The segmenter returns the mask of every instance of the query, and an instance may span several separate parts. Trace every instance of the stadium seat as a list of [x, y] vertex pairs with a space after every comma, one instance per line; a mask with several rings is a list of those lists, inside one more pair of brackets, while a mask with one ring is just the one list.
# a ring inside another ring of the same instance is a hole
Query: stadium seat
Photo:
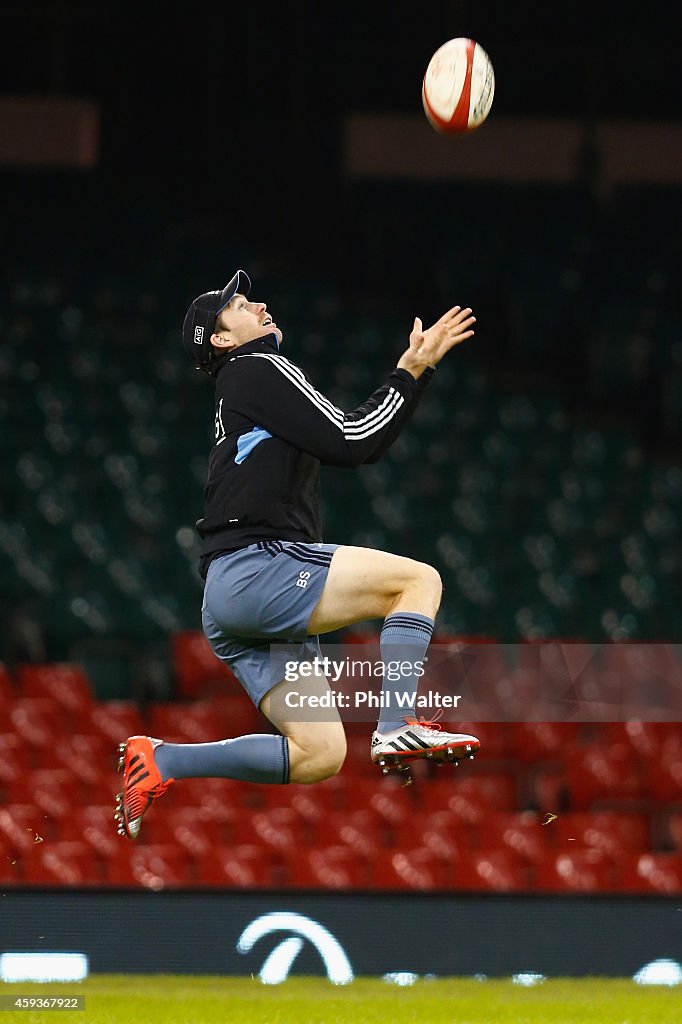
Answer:
[[370, 864], [370, 878], [372, 886], [379, 889], [438, 890], [446, 887], [447, 870], [442, 861], [432, 850], [422, 847], [411, 848], [406, 846], [392, 853], [386, 852]]
[[118, 744], [129, 736], [146, 734], [141, 714], [138, 707], [133, 701], [123, 700], [112, 700], [95, 704], [90, 711], [90, 731], [100, 734], [105, 740], [111, 744], [112, 756], [117, 752]]
[[462, 890], [503, 892], [528, 890], [530, 888], [529, 873], [523, 858], [512, 849], [493, 849], [473, 852], [457, 861], [447, 873], [447, 888]]
[[80, 783], [77, 775], [66, 769], [50, 768], [37, 770], [31, 773], [30, 778], [33, 795], [33, 802], [38, 810], [42, 811], [46, 824], [45, 828], [59, 828], [58, 822], [71, 813], [73, 809], [81, 805], [84, 792], [84, 787]]
[[300, 848], [305, 845], [306, 831], [305, 824], [296, 811], [288, 807], [281, 807], [249, 815], [241, 815], [235, 824], [236, 840], [239, 845], [262, 845], [284, 856], [289, 850]]
[[31, 756], [36, 763], [40, 758], [41, 748], [56, 746], [70, 725], [65, 719], [60, 705], [52, 698], [17, 698], [10, 711], [10, 718], [13, 729], [25, 743]]
[[253, 733], [273, 733], [273, 727], [251, 701], [238, 683], [233, 683], [225, 690], [201, 702], [202, 714], [209, 714], [214, 724], [214, 739], [232, 738]]
[[[318, 794], [316, 787], [301, 786], [295, 788], [299, 791], [291, 791], [293, 787], [285, 787], [290, 790], [288, 802], [289, 807], [294, 810], [301, 820], [304, 830], [305, 842], [310, 845], [323, 844], [327, 842], [328, 822], [329, 815], [333, 813], [330, 796], [323, 792]], [[270, 787], [273, 791], [276, 787]]]
[[91, 805], [73, 808], [70, 814], [60, 820], [60, 839], [64, 841], [69, 840], [77, 840], [87, 843], [94, 855], [105, 861], [114, 856], [120, 848], [122, 840], [117, 834], [117, 824], [114, 819], [113, 803], [106, 805]]
[[641, 799], [645, 793], [641, 774], [630, 755], [627, 745], [619, 743], [607, 745], [596, 743], [588, 747], [574, 750], [567, 759], [565, 774], [571, 809], [578, 810], [588, 808], [598, 802], [609, 800], [631, 801]]
[[438, 811], [424, 816], [419, 825], [420, 836], [422, 845], [433, 852], [446, 864], [451, 865], [468, 855], [471, 848], [472, 840], [470, 828], [460, 822], [448, 811]]
[[234, 826], [243, 813], [240, 803], [240, 791], [242, 784], [235, 780], [221, 779], [185, 779], [172, 786], [164, 797], [164, 804], [159, 806], [159, 813], [165, 813], [166, 802], [166, 795], [174, 794], [177, 800], [171, 806], [202, 812], [207, 819], [220, 824], [225, 836], [225, 841], [234, 841]]
[[569, 853], [554, 854], [539, 862], [534, 869], [534, 888], [538, 890], [560, 892], [564, 891], [577, 892], [588, 892], [611, 891], [614, 887], [614, 870], [611, 858], [597, 848], [573, 850]]
[[4, 799], [0, 796], [3, 802], [9, 802], [7, 796], [7, 787], [12, 783], [18, 780], [22, 774], [28, 772], [28, 767], [26, 763], [26, 753], [24, 744], [19, 736], [11, 733], [0, 733], [0, 794], [4, 793]]
[[678, 853], [635, 853], [627, 852], [620, 857], [616, 866], [616, 886], [619, 890], [645, 893], [678, 894], [682, 893], [682, 855]]
[[575, 723], [557, 722], [520, 722], [507, 727], [513, 731], [514, 756], [520, 761], [526, 764], [548, 761], [553, 762], [562, 761], [567, 750], [572, 749], [576, 741], [579, 726]]
[[177, 844], [151, 844], [131, 847], [130, 859], [133, 875], [141, 886], [156, 891], [166, 888], [180, 888], [192, 885], [195, 881], [191, 857], [185, 848]]
[[305, 849], [292, 850], [286, 861], [286, 885], [302, 889], [311, 888], [320, 888], [333, 890], [363, 888], [367, 886], [369, 870], [367, 861], [346, 844]]
[[665, 805], [674, 801], [680, 801], [682, 792], [682, 751], [679, 752], [669, 749], [665, 756], [653, 756], [646, 764], [643, 770], [645, 777], [645, 794], [656, 806]]
[[545, 828], [557, 851], [571, 852], [571, 844], [575, 843], [576, 847], [595, 848], [614, 859], [629, 851], [643, 851], [649, 849], [651, 840], [649, 817], [643, 813], [628, 813], [616, 811], [586, 811], [561, 814]]
[[75, 841], [41, 843], [24, 856], [22, 874], [24, 883], [41, 886], [78, 887], [101, 884], [101, 879], [90, 849], [86, 843]]
[[209, 693], [223, 688], [227, 685], [238, 685], [236, 678], [229, 668], [215, 655], [202, 631], [198, 630], [181, 630], [173, 635], [172, 648], [176, 694], [182, 698], [195, 698], [205, 696]]
[[485, 816], [475, 827], [474, 832], [476, 850], [490, 851], [496, 848], [510, 850], [525, 863], [536, 864], [552, 852], [552, 835], [548, 826], [543, 825], [543, 817], [531, 811], [517, 813], [509, 812]]
[[[107, 741], [99, 733], [68, 735], [52, 749], [45, 749], [44, 754], [49, 763], [44, 762], [43, 767], [63, 767], [79, 780], [89, 802], [94, 802], [104, 786], [111, 786], [111, 774], [115, 768], [115, 755]], [[109, 792], [116, 792], [115, 788], [111, 788]]]
[[678, 723], [638, 721], [634, 720], [624, 723], [624, 738], [631, 746], [635, 755], [640, 758], [644, 769], [651, 763], [655, 761], [682, 758], [682, 724]]
[[364, 728], [362, 732], [347, 730], [346, 734], [347, 746], [347, 754], [343, 769], [344, 773], [363, 778], [371, 778], [376, 776], [377, 770], [370, 760], [370, 735]]
[[318, 835], [318, 840], [322, 845], [341, 843], [348, 846], [361, 856], [368, 859], [377, 856], [380, 849], [389, 846], [394, 836], [386, 827], [385, 823], [376, 812], [370, 809], [362, 809], [354, 811], [332, 812], [326, 818], [324, 828]]
[[15, 804], [10, 804], [4, 807], [0, 807], [0, 838], [16, 856], [25, 854], [38, 844], [43, 841], [44, 823], [45, 819], [43, 814], [32, 804], [19, 805]]
[[282, 883], [283, 873], [277, 871], [268, 852], [258, 845], [239, 845], [215, 848], [199, 862], [197, 870], [198, 883], [206, 886], [244, 888], [265, 888]]
[[17, 854], [10, 849], [10, 846], [5, 844], [5, 837], [0, 833], [0, 886], [7, 888], [12, 886], [21, 884], [21, 866]]
[[18, 666], [16, 674], [16, 684], [21, 695], [27, 697], [46, 697], [55, 700], [69, 715], [73, 723], [82, 728], [83, 718], [88, 715], [94, 699], [90, 681], [86, 673], [80, 665], [65, 663], [53, 663], [51, 664], [27, 664]]

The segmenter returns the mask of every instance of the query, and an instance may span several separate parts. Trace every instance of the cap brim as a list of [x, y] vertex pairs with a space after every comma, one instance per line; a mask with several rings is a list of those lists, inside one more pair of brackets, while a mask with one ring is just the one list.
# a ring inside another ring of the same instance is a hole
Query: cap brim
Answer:
[[251, 288], [251, 282], [246, 272], [242, 270], [238, 270], [222, 291], [218, 300], [218, 307], [216, 311], [216, 317], [229, 303], [236, 294], [248, 295]]

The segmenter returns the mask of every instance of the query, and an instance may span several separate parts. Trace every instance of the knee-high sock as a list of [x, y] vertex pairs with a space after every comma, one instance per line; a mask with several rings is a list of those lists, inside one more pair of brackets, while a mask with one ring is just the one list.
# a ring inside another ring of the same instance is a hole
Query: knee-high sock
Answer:
[[276, 784], [286, 784], [289, 778], [289, 754], [287, 738], [279, 735], [254, 734], [210, 743], [182, 744], [164, 744], [155, 749], [155, 761], [164, 781], [169, 778], [221, 777], [253, 782]]
[[[405, 725], [404, 716], [415, 717], [415, 701], [419, 678], [419, 663], [422, 663], [433, 634], [434, 620], [418, 613], [396, 612], [385, 618], [380, 637], [381, 656], [384, 666], [383, 689], [385, 705], [381, 711], [377, 728], [382, 734]], [[390, 673], [388, 669], [389, 663], [404, 663], [410, 663], [412, 671], [404, 675], [398, 672]], [[411, 695], [409, 703], [401, 704], [397, 696]], [[399, 679], [389, 678], [389, 675], [399, 675]]]

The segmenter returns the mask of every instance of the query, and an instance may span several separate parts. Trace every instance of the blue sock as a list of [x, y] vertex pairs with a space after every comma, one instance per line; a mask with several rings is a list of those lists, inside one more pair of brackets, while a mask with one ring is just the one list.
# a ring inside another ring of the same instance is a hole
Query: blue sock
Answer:
[[174, 779], [207, 777], [229, 778], [244, 781], [273, 784], [287, 784], [289, 777], [289, 761], [288, 740], [281, 735], [255, 734], [210, 743], [164, 744], [155, 749], [155, 762], [165, 782], [169, 777]]
[[[380, 638], [381, 657], [385, 668], [390, 662], [397, 663], [409, 662], [412, 666], [423, 661], [433, 633], [434, 620], [418, 613], [396, 612], [387, 617], [382, 628]], [[405, 726], [405, 716], [416, 717], [415, 703], [418, 684], [420, 678], [418, 668], [407, 674], [395, 673], [400, 675], [399, 680], [389, 679], [386, 670], [383, 679], [383, 689], [385, 704], [381, 711], [377, 728], [383, 733]], [[411, 694], [411, 702], [402, 706], [396, 697], [406, 693]]]

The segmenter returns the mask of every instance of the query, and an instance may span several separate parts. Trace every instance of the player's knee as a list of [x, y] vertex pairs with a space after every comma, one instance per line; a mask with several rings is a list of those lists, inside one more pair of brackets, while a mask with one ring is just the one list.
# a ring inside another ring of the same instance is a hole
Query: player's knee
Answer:
[[310, 784], [332, 777], [339, 772], [344, 762], [347, 750], [345, 735], [341, 726], [339, 729], [329, 730], [307, 737], [304, 742], [290, 742], [290, 782]]
[[419, 563], [423, 582], [431, 597], [436, 604], [439, 604], [442, 596], [443, 585], [440, 574], [436, 568], [426, 563]]

